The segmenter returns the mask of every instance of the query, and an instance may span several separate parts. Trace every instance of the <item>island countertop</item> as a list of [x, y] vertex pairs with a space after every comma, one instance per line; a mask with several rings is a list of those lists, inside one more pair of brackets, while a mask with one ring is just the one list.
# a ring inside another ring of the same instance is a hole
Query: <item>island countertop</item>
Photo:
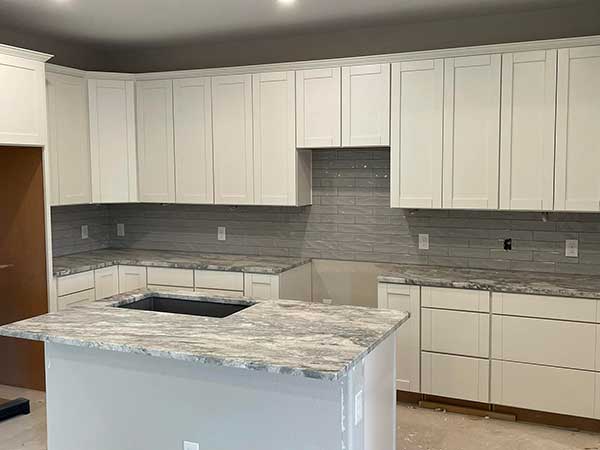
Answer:
[[175, 251], [127, 249], [103, 249], [62, 256], [53, 258], [53, 275], [58, 277], [70, 275], [120, 264], [125, 265], [136, 265], [150, 267], [161, 267], [204, 270], [212, 270], [268, 274], [278, 274], [310, 262], [307, 258], [234, 255]]
[[[408, 319], [408, 313], [362, 307], [336, 306], [286, 300], [268, 301], [210, 296], [194, 293], [143, 289], [104, 300], [84, 304], [0, 327], [0, 335], [96, 349], [148, 355], [164, 358], [308, 377], [326, 380], [338, 380]], [[190, 300], [254, 305], [225, 318], [215, 318], [127, 309], [115, 307], [155, 295]]]
[[485, 290], [497, 292], [583, 298], [600, 299], [600, 278], [596, 275], [581, 275], [518, 271], [475, 269], [414, 265], [392, 264], [378, 264], [379, 273], [378, 282], [425, 286]]

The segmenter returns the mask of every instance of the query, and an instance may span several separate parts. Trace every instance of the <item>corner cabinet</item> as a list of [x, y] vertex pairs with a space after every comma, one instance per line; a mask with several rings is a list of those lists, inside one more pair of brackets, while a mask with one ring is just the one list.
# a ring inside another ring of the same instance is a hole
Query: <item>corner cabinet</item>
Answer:
[[173, 81], [174, 138], [175, 172], [175, 203], [214, 204], [213, 173], [212, 99], [211, 92], [211, 79], [207, 77], [179, 79]]
[[84, 78], [54, 73], [46, 73], [48, 120], [48, 143], [50, 160], [51, 204], [56, 205], [85, 204], [91, 202], [91, 178], [87, 84]]
[[341, 67], [303, 70], [296, 71], [297, 125], [297, 147], [302, 148], [324, 148], [341, 146]]
[[137, 82], [136, 87], [138, 162], [139, 198], [140, 202], [157, 202], [162, 203], [175, 202], [175, 163], [173, 129], [173, 85], [171, 80]]
[[600, 128], [599, 124], [600, 110], [600, 45], [558, 50], [558, 77], [556, 143], [555, 209], [562, 211], [600, 211], [600, 178], [598, 174], [600, 167]]
[[92, 199], [94, 203], [124, 203], [137, 201], [137, 174], [135, 120], [134, 82], [129, 80], [99, 79], [89, 79], [88, 83], [92, 187]]
[[241, 205], [254, 203], [253, 131], [252, 82], [252, 75], [234, 75], [212, 77], [213, 121], [214, 169], [215, 203]]
[[443, 207], [463, 209], [497, 209], [499, 201], [499, 146], [501, 75], [501, 55], [483, 55], [445, 59], [444, 139], [443, 162]]
[[40, 53], [23, 50], [8, 46], [0, 45], [0, 98], [0, 145], [35, 146], [46, 146], [46, 108], [45, 69], [44, 62], [51, 57]]
[[391, 161], [391, 206], [403, 208], [442, 208], [442, 133], [443, 121], [444, 61], [440, 59], [432, 60], [416, 61], [397, 63], [393, 64], [391, 118], [392, 130]]

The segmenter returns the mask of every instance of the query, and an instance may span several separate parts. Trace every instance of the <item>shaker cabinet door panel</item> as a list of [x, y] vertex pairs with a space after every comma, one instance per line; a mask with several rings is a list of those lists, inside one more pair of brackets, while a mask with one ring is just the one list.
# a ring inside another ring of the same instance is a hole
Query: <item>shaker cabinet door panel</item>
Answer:
[[600, 110], [600, 46], [584, 47], [559, 50], [557, 104], [556, 149], [555, 200], [555, 210], [584, 211], [600, 211], [600, 178], [598, 174], [600, 170], [600, 128], [599, 124]]
[[252, 75], [235, 75], [212, 77], [213, 117], [214, 167], [215, 204], [254, 204], [253, 130], [252, 107]]
[[139, 186], [139, 198], [141, 202], [175, 202], [173, 122], [173, 102], [172, 81], [167, 80], [137, 82], [137, 122]]
[[342, 147], [348, 147], [388, 146], [390, 142], [390, 64], [374, 64], [370, 65], [342, 67]]
[[392, 69], [392, 95], [391, 130], [392, 134], [391, 157], [391, 206], [403, 208], [442, 208], [442, 149], [444, 60], [431, 60], [394, 63]]
[[526, 210], [553, 210], [554, 150], [557, 50], [523, 52], [503, 54], [501, 143], [500, 194], [500, 205], [501, 209]]
[[498, 209], [499, 171], [499, 147], [501, 75], [501, 55], [482, 55], [476, 56], [450, 58], [445, 61], [444, 142], [443, 174], [444, 208], [475, 209]]
[[177, 203], [214, 203], [213, 174], [212, 102], [211, 97], [211, 78], [192, 78], [173, 80], [174, 124], [175, 171], [175, 195]]

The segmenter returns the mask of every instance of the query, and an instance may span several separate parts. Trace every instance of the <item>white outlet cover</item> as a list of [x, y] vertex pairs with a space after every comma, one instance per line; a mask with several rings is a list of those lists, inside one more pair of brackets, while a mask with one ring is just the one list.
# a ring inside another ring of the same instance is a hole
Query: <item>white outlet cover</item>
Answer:
[[125, 236], [125, 225], [121, 223], [118, 223], [117, 226], [117, 236], [121, 237]]
[[184, 441], [183, 444], [183, 450], [199, 450], [200, 448], [198, 443], [191, 442], [187, 441]]
[[424, 250], [428, 250], [429, 248], [429, 234], [419, 234], [419, 241], [418, 246], [419, 244], [419, 249]]
[[81, 228], [81, 239], [88, 239], [89, 235], [89, 230], [88, 225], [82, 225]]
[[322, 301], [322, 303], [328, 305], [332, 305], [333, 303], [333, 299], [327, 298], [323, 298]]
[[574, 239], [569, 239], [565, 241], [565, 255], [568, 257], [578, 257], [578, 240]]
[[222, 226], [218, 227], [218, 235], [217, 237], [219, 241], [225, 241], [226, 239], [226, 227], [220, 227]]

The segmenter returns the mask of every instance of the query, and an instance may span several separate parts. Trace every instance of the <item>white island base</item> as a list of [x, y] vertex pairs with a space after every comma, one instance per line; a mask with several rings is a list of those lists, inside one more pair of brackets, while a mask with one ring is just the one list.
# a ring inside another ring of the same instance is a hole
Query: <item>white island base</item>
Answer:
[[224, 367], [120, 352], [46, 343], [47, 416], [48, 420], [48, 450], [181, 450], [185, 441], [199, 444], [199, 450], [394, 450], [396, 421], [395, 378], [395, 335], [391, 335], [338, 381], [331, 381], [263, 371]]

